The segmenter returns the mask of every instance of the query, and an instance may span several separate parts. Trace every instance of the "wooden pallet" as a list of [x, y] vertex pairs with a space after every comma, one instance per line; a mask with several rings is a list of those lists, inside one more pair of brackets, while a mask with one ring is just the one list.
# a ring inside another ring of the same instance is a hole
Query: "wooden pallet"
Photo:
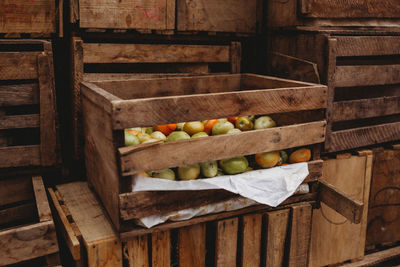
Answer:
[[[278, 70], [286, 77], [291, 77], [290, 72], [281, 70], [288, 69], [293, 71], [297, 78], [301, 77], [305, 80], [315, 80], [318, 76], [323, 84], [327, 84], [329, 89], [327, 116], [328, 121], [325, 148], [326, 153], [353, 149], [383, 143], [396, 141], [400, 139], [400, 91], [397, 85], [400, 81], [398, 73], [400, 66], [397, 60], [400, 52], [397, 44], [400, 40], [399, 35], [387, 31], [381, 35], [366, 35], [367, 31], [343, 31], [338, 35], [329, 31], [302, 31], [288, 32], [276, 35], [272, 45], [274, 51], [299, 59], [298, 65], [293, 65], [287, 57], [280, 62], [281, 55], [275, 55], [272, 59], [272, 69]], [[311, 53], [309, 47], [316, 47]], [[308, 72], [305, 72], [302, 66], [306, 66]]]
[[55, 95], [52, 48], [50, 42], [38, 40], [0, 40], [0, 157], [0, 168], [43, 166], [53, 166], [58, 163], [56, 121]]
[[18, 263], [40, 257], [49, 256], [49, 260], [58, 256], [53, 254], [58, 253], [58, 246], [54, 223], [42, 179], [39, 175], [34, 177], [14, 177], [0, 180], [0, 244], [2, 248], [0, 251], [0, 266]]
[[353, 27], [357, 26], [372, 27], [398, 27], [400, 20], [400, 4], [395, 0], [317, 0], [290, 0], [286, 1], [268, 1], [266, 10], [267, 26], [273, 28], [291, 28], [299, 26], [318, 27], [327, 27], [340, 26]]
[[238, 42], [202, 45], [180, 43], [170, 44], [122, 43], [111, 40], [107, 43], [98, 42], [88, 42], [78, 37], [72, 38], [72, 97], [73, 101], [72, 112], [73, 124], [72, 128], [73, 132], [73, 155], [76, 160], [83, 158], [83, 146], [84, 140], [82, 127], [81, 96], [81, 92], [80, 83], [84, 81], [111, 80], [125, 79], [128, 77], [164, 77], [182, 75], [186, 73], [195, 74], [201, 74], [213, 72], [226, 72], [239, 73], [241, 65], [241, 44]]
[[371, 178], [373, 155], [371, 150], [357, 152], [356, 155], [346, 154], [338, 154], [335, 159], [330, 159], [324, 160], [323, 174], [322, 179], [328, 182], [357, 200], [364, 204], [363, 216], [360, 224], [353, 224], [347, 219], [330, 208], [326, 204], [322, 203], [320, 209], [313, 212], [310, 252], [310, 259], [309, 266], [321, 266], [332, 265], [355, 259], [362, 259], [364, 255], [366, 236], [368, 206], [369, 192]]
[[105, 212], [86, 182], [77, 182], [57, 186], [56, 190], [48, 189], [57, 212], [57, 226], [72, 256], [74, 265], [68, 262], [69, 266], [102, 266], [106, 263], [111, 266], [122, 266], [123, 255], [131, 266], [172, 266], [177, 263], [181, 266], [235, 266], [237, 262], [242, 266], [260, 266], [261, 261], [267, 266], [280, 266], [284, 263], [300, 266], [307, 266], [307, 261], [312, 211], [312, 202], [294, 204], [268, 211], [260, 211], [241, 216], [236, 215], [202, 222], [192, 220], [190, 226], [160, 230], [126, 238], [120, 242]]
[[[400, 260], [400, 248], [399, 246], [388, 249], [387, 249], [369, 254], [365, 256], [362, 260], [344, 264], [338, 266], [351, 267], [357, 267], [378, 266], [399, 266]], [[397, 261], [393, 262], [392, 260], [397, 258]]]

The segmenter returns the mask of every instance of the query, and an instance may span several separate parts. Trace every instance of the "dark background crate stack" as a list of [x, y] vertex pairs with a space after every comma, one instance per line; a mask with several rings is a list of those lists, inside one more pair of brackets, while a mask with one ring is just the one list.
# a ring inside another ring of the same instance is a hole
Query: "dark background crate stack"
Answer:
[[0, 168], [43, 166], [41, 167], [55, 166], [59, 161], [57, 145], [56, 119], [53, 65], [53, 56], [50, 42], [38, 40], [0, 40], [0, 164]]
[[[308, 80], [321, 80], [322, 84], [327, 84], [329, 89], [327, 119], [328, 123], [325, 147], [325, 152], [333, 152], [400, 140], [400, 90], [398, 85], [400, 81], [399, 74], [400, 37], [397, 32], [390, 32], [382, 30], [316, 30], [314, 31], [297, 31], [277, 32], [273, 36], [272, 51], [297, 58], [295, 59], [276, 54], [271, 57], [271, 73], [285, 77], [294, 75], [297, 79]], [[297, 66], [291, 65], [296, 60]]]
[[23, 176], [0, 178], [0, 244], [2, 248], [0, 251], [0, 265], [2, 266], [21, 262], [45, 256], [49, 256], [49, 260], [53, 257], [58, 258], [58, 247], [56, 232], [44, 185], [41, 176], [28, 177]]

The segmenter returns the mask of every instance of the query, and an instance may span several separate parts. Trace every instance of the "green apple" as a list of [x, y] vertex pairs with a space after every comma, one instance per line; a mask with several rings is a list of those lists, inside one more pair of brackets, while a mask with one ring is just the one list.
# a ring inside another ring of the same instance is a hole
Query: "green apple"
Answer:
[[163, 133], [159, 131], [154, 131], [156, 132], [151, 133], [151, 137], [154, 139], [158, 139], [164, 141], [168, 138], [163, 134]]
[[183, 131], [183, 130], [185, 123], [186, 122], [181, 122], [183, 123], [177, 123], [177, 127], [176, 130], [179, 131]]
[[211, 178], [216, 176], [218, 172], [218, 166], [217, 161], [212, 161], [208, 162], [200, 163], [201, 173], [202, 173], [204, 177]]
[[230, 122], [226, 120], [227, 121], [222, 121], [218, 120], [218, 122], [213, 126], [212, 131], [212, 135], [217, 135], [226, 134], [229, 130], [234, 129], [234, 125]]
[[139, 133], [137, 136], [140, 142], [141, 143], [142, 143], [147, 140], [152, 139], [152, 138], [149, 134]]
[[151, 173], [151, 177], [155, 178], [171, 180], [175, 180], [175, 172], [171, 169], [161, 169], [163, 170], [156, 171], [152, 171]]
[[239, 129], [235, 128], [230, 130], [226, 133], [228, 134], [237, 133], [243, 132]]
[[277, 166], [284, 164], [282, 163], [287, 163], [289, 158], [287, 154], [283, 149], [281, 152], [280, 150], [280, 158], [277, 165], [279, 165]]
[[168, 142], [182, 140], [190, 139], [190, 137], [186, 132], [182, 131], [175, 131], [173, 132], [167, 137], [166, 142]]
[[236, 127], [242, 131], [246, 131], [253, 130], [254, 125], [250, 118], [246, 116], [243, 116], [238, 118], [235, 123]]
[[149, 143], [158, 142], [162, 140], [152, 138], [147, 140], [146, 140], [142, 142], [142, 144]]
[[124, 133], [125, 141], [125, 146], [129, 146], [136, 145], [140, 144], [140, 141], [138, 137], [134, 134], [129, 132], [129, 131], [126, 130], [124, 131], [125, 135]]
[[237, 157], [228, 159], [220, 160], [219, 163], [224, 172], [228, 174], [237, 174], [242, 173], [246, 171], [249, 165], [247, 159], [243, 156], [241, 157]]
[[150, 135], [154, 132], [153, 127], [143, 127], [142, 129], [142, 133], [149, 134]]
[[276, 122], [272, 120], [272, 118], [268, 116], [263, 116], [256, 119], [254, 125], [254, 129], [258, 130], [259, 129], [265, 129], [269, 128], [276, 127]]
[[195, 165], [191, 165], [178, 167], [178, 176], [180, 180], [192, 180], [197, 179], [200, 173], [200, 165], [198, 164], [193, 164]]
[[191, 138], [197, 138], [204, 137], [208, 137], [208, 134], [204, 132], [199, 132], [193, 135], [192, 136]]

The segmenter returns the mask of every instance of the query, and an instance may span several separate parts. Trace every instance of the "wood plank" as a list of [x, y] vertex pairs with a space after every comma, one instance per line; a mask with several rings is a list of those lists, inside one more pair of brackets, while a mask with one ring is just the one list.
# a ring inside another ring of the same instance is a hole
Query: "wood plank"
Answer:
[[205, 31], [228, 32], [253, 33], [257, 33], [257, 16], [258, 12], [257, 8], [258, 2], [257, 0], [248, 1], [232, 0], [226, 1], [222, 4], [216, 1], [209, 1], [201, 0], [194, 3], [188, 0], [177, 0], [177, 31]]
[[102, 240], [85, 243], [87, 254], [88, 266], [110, 266], [121, 267], [123, 266], [122, 257], [122, 246], [118, 239], [112, 238], [106, 240]]
[[400, 222], [400, 209], [398, 204], [400, 203], [399, 185], [400, 181], [400, 150], [392, 149], [387, 149], [380, 151], [375, 151], [374, 156], [373, 169], [370, 196], [368, 215], [367, 241], [367, 245], [376, 245], [386, 243], [394, 243], [400, 240], [400, 230], [398, 226]]
[[400, 54], [400, 46], [396, 44], [398, 44], [400, 40], [400, 36], [341, 36], [337, 38], [337, 56], [341, 57], [352, 56], [376, 56], [393, 55]]
[[306, 203], [292, 207], [292, 223], [290, 227], [290, 240], [289, 245], [288, 266], [308, 266], [308, 257], [310, 241], [311, 231], [312, 208], [310, 204]]
[[26, 203], [16, 206], [3, 209], [0, 209], [0, 225], [12, 223], [14, 224], [19, 221], [24, 220], [35, 218], [36, 214], [35, 209], [37, 208], [36, 207], [35, 203], [31, 202], [32, 203]]
[[186, 227], [178, 229], [178, 248], [179, 266], [185, 267], [188, 266], [197, 267], [201, 267], [205, 266], [206, 246], [206, 224], [198, 224]]
[[[340, 214], [333, 210], [325, 204], [321, 202], [321, 208], [313, 211], [313, 218], [311, 239], [310, 252], [310, 266], [322, 266], [340, 263], [348, 260], [361, 258], [364, 256], [365, 242], [366, 237], [367, 215], [366, 207], [368, 206], [369, 190], [371, 171], [371, 155], [359, 156], [351, 156], [347, 157], [324, 160], [323, 179], [349, 195], [364, 204], [364, 209], [360, 224], [354, 224]], [[334, 240], [334, 242], [325, 242], [328, 240]]]
[[333, 107], [332, 116], [331, 118], [333, 122], [340, 121], [351, 120], [367, 118], [383, 116], [391, 115], [400, 113], [400, 96], [394, 96], [392, 97], [386, 97], [367, 99], [363, 99], [347, 101], [334, 102]]
[[354, 66], [337, 66], [336, 68], [334, 85], [337, 87], [366, 86], [381, 85], [393, 84], [400, 83], [400, 65], [358, 65]]
[[7, 129], [11, 129], [32, 128], [36, 128], [40, 126], [40, 115], [38, 114], [35, 114], [31, 115], [22, 115], [4, 116], [0, 117], [0, 130]]
[[171, 247], [170, 232], [168, 231], [160, 231], [162, 232], [157, 232], [151, 235], [152, 241], [151, 240], [152, 248], [152, 266], [155, 267], [167, 267], [171, 266]]
[[39, 89], [38, 84], [22, 84], [18, 85], [0, 85], [0, 107], [14, 106], [25, 105], [39, 104]]
[[58, 249], [56, 233], [53, 221], [47, 221], [25, 226], [12, 228], [13, 229], [5, 230], [0, 232], [0, 245], [2, 248], [0, 251], [0, 262], [5, 265], [11, 264], [35, 258], [58, 252]]
[[[326, 107], [326, 88], [322, 87], [303, 87], [303, 88], [264, 90], [255, 90], [209, 94], [203, 94], [180, 96], [142, 99], [119, 101], [114, 101], [113, 125], [114, 129], [122, 129], [134, 127], [148, 126], [187, 121], [203, 120], [213, 118], [220, 118], [236, 116], [242, 116], [254, 114], [269, 114], [305, 110], [319, 109]], [[218, 109], [214, 108], [218, 102]]]
[[289, 219], [290, 211], [289, 209], [282, 209], [284, 210], [272, 211], [265, 214], [266, 226], [266, 236], [263, 242], [265, 242], [265, 259], [265, 266], [278, 267], [283, 266], [285, 258], [285, 244], [288, 228], [288, 223]]
[[125, 248], [127, 252], [129, 265], [131, 267], [138, 267], [149, 266], [148, 236], [147, 235], [143, 235], [143, 236], [134, 237], [133, 239], [125, 243]]
[[239, 42], [232, 42], [230, 48], [230, 61], [231, 73], [241, 73], [242, 51], [241, 43]]
[[36, 33], [49, 34], [55, 32], [55, 1], [49, 0], [26, 1], [24, 0], [3, 0], [0, 6], [0, 17], [2, 18], [0, 21], [0, 33]]
[[121, 44], [99, 43], [84, 43], [83, 46], [84, 55], [83, 60], [84, 63], [174, 63], [197, 62], [229, 62], [229, 46], [219, 45], [190, 45], [168, 44]]
[[[143, 171], [157, 170], [167, 168], [181, 166], [233, 157], [260, 153], [285, 149], [324, 142], [325, 121], [316, 122], [300, 124], [283, 127], [279, 127], [262, 130], [252, 131], [229, 135], [224, 135], [193, 139], [175, 142], [159, 143], [153, 143], [153, 145], [143, 146], [142, 145], [120, 148], [121, 165], [122, 175], [126, 176]], [[305, 133], [304, 138], [293, 138], [298, 132]], [[149, 159], [159, 158], [156, 162]], [[165, 155], [160, 159], [157, 155]], [[261, 144], [258, 140], [264, 140]], [[185, 154], [180, 152], [185, 150]]]
[[40, 222], [52, 220], [52, 216], [45, 189], [43, 182], [42, 177], [38, 176], [34, 176], [33, 178], [32, 176], [32, 184], [36, 202], [36, 206]]
[[85, 28], [96, 28], [100, 29], [104, 28], [121, 29], [140, 29], [163, 30], [174, 29], [171, 25], [171, 19], [175, 20], [175, 10], [169, 1], [151, 0], [131, 0], [120, 2], [110, 2], [106, 0], [80, 0], [79, 3], [80, 27]]
[[350, 267], [355, 267], [374, 266], [379, 265], [379, 264], [392, 259], [396, 258], [400, 256], [400, 247], [396, 247], [384, 250], [370, 254], [366, 255], [361, 261], [354, 262], [352, 263], [344, 264], [341, 266]]
[[5, 80], [28, 79], [35, 79], [38, 77], [37, 64], [37, 60], [38, 52], [2, 52], [0, 55], [0, 80]]
[[9, 167], [34, 166], [40, 165], [40, 145], [31, 145], [29, 146], [18, 146], [4, 147], [0, 147], [0, 168]]
[[301, 7], [306, 7], [306, 11], [301, 14], [309, 18], [332, 18], [337, 19], [341, 18], [345, 19], [366, 18], [400, 18], [398, 11], [400, 8], [400, 3], [395, 0], [387, 0], [383, 1], [379, 0], [347, 0], [343, 1], [337, 0], [301, 0]]
[[34, 199], [34, 197], [32, 185], [32, 181], [31, 177], [14, 177], [7, 179], [0, 179], [0, 206], [2, 206], [13, 203], [25, 201]]
[[57, 155], [56, 151], [57, 141], [57, 137], [55, 121], [56, 121], [55, 92], [55, 86], [53, 69], [52, 58], [52, 54], [44, 54], [44, 53], [38, 56], [38, 79], [40, 90], [40, 143], [41, 165], [44, 166], [48, 166], [55, 165], [57, 161]]
[[216, 223], [216, 233], [215, 266], [227, 266], [227, 267], [236, 265], [237, 244], [238, 232], [238, 218], [227, 219]]
[[358, 128], [339, 131], [333, 132], [331, 136], [330, 141], [329, 147], [327, 150], [328, 152], [339, 151], [353, 148], [362, 147], [375, 144], [388, 142], [398, 140], [400, 139], [400, 121], [395, 123], [388, 123], [380, 125], [370, 126]]
[[240, 230], [242, 238], [242, 243], [240, 248], [241, 252], [240, 254], [241, 256], [240, 262], [242, 267], [247, 267], [260, 266], [261, 260], [261, 242], [262, 220], [262, 214], [251, 214], [242, 217], [242, 226]]
[[57, 197], [56, 196], [53, 189], [49, 187], [48, 191], [53, 204], [56, 211], [55, 215], [54, 215], [58, 223], [58, 228], [71, 254], [74, 261], [81, 261], [81, 245], [75, 232], [67, 218], [67, 217], [62, 208]]

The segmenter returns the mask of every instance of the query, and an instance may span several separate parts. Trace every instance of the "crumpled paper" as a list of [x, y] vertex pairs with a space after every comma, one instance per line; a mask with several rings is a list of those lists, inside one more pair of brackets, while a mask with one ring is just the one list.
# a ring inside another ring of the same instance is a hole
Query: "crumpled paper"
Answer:
[[[273, 207], [277, 206], [293, 194], [308, 175], [308, 163], [299, 163], [267, 169], [257, 170], [246, 172], [241, 174], [220, 176], [213, 178], [192, 180], [188, 181], [172, 181], [163, 179], [149, 178], [138, 176], [133, 177], [132, 186], [132, 192], [147, 191], [171, 191], [194, 190], [200, 190], [223, 189], [242, 196], [248, 199], [242, 200], [238, 199], [230, 202], [231, 210], [247, 207], [258, 203], [267, 205]], [[178, 216], [178, 212], [168, 214], [151, 216], [141, 219], [141, 224], [147, 227], [151, 227], [177, 216], [186, 219], [196, 216], [203, 215], [220, 210], [219, 212], [228, 210], [216, 207], [216, 203], [209, 213], [204, 213], [204, 209], [188, 209], [184, 211]], [[226, 207], [226, 203], [219, 203], [222, 207]]]

